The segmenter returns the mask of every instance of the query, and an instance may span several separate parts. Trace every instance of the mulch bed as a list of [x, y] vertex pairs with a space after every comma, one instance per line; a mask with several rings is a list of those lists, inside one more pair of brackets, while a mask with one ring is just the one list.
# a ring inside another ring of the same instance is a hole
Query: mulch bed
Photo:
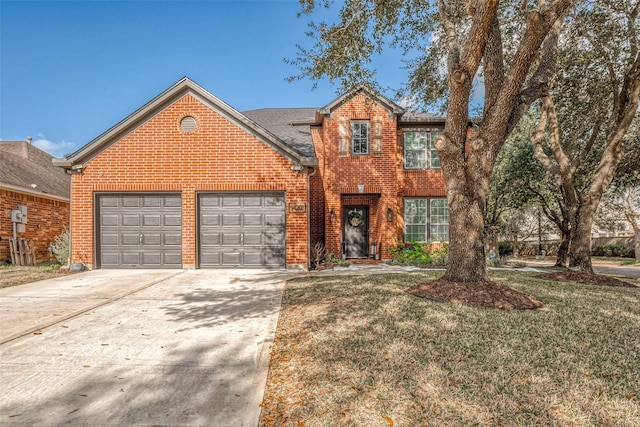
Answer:
[[433, 301], [459, 303], [467, 306], [479, 308], [489, 308], [507, 310], [518, 310], [537, 309], [543, 307], [543, 303], [535, 298], [505, 285], [494, 282], [482, 282], [460, 283], [440, 279], [415, 285], [405, 291], [410, 294]]
[[541, 279], [568, 282], [575, 282], [583, 284], [599, 286], [620, 287], [638, 287], [633, 284], [610, 276], [586, 273], [568, 270], [562, 271], [538, 274], [536, 277]]

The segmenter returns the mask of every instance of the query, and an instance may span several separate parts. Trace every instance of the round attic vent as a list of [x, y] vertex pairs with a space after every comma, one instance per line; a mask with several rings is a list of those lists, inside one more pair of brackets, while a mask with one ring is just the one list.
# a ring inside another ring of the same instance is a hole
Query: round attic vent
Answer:
[[192, 132], [196, 129], [197, 123], [195, 118], [191, 116], [186, 116], [181, 120], [180, 124], [180, 128], [185, 132]]

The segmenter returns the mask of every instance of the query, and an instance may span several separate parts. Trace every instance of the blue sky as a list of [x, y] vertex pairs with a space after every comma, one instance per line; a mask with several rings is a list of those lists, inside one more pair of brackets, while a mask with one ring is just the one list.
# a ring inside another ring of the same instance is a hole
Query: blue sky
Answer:
[[[297, 74], [298, 70], [283, 60], [295, 58], [297, 44], [308, 45], [312, 42], [305, 34], [309, 18], [296, 18], [300, 8], [298, 1], [14, 1], [0, 0], [0, 140], [26, 140], [30, 135], [38, 146], [56, 156], [71, 153], [102, 133], [186, 75], [239, 111], [268, 107], [321, 107], [335, 98], [337, 89], [322, 82], [315, 91], [309, 79], [287, 84], [284, 78]], [[407, 76], [397, 55], [378, 62], [379, 83], [384, 87], [400, 88]]]

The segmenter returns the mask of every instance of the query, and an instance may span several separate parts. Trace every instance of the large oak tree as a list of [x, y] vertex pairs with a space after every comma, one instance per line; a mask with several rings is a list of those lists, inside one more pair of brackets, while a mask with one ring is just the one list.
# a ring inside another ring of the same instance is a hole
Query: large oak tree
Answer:
[[638, 33], [640, 22], [640, 0], [602, 0], [597, 2], [581, 2], [572, 13], [563, 31], [558, 62], [559, 71], [553, 89], [541, 100], [541, 116], [539, 126], [532, 138], [536, 158], [555, 180], [562, 196], [562, 207], [569, 222], [569, 235], [563, 234], [563, 245], [569, 248], [569, 266], [580, 271], [593, 274], [591, 259], [591, 233], [594, 217], [603, 194], [612, 180], [622, 157], [624, 144], [639, 144], [637, 133], [625, 137], [637, 113], [640, 91], [640, 40]]
[[[310, 48], [300, 47], [298, 58], [291, 61], [299, 67], [302, 78], [340, 80], [346, 90], [364, 81], [375, 85], [375, 71], [371, 67], [371, 58], [388, 47], [402, 49], [410, 58], [408, 64], [408, 88], [411, 96], [426, 102], [444, 100], [447, 111], [447, 121], [443, 135], [436, 140], [447, 190], [450, 219], [450, 260], [444, 280], [461, 282], [487, 281], [484, 244], [484, 216], [491, 173], [499, 150], [522, 116], [534, 101], [545, 95], [556, 64], [558, 32], [572, 0], [482, 0], [472, 1], [450, 0], [347, 0], [340, 10], [338, 22], [312, 24], [308, 34], [315, 41]], [[469, 105], [475, 80], [482, 75], [484, 86], [483, 110], [473, 136], [469, 138]], [[332, 7], [333, 1], [301, 0], [304, 14], [310, 14], [318, 7]]]

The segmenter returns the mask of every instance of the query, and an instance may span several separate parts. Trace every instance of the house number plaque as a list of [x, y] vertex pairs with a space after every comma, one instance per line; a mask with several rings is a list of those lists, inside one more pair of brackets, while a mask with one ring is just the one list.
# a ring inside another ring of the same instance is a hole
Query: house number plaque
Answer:
[[306, 211], [306, 204], [303, 202], [293, 202], [289, 204], [289, 212], [294, 213], [305, 213]]

